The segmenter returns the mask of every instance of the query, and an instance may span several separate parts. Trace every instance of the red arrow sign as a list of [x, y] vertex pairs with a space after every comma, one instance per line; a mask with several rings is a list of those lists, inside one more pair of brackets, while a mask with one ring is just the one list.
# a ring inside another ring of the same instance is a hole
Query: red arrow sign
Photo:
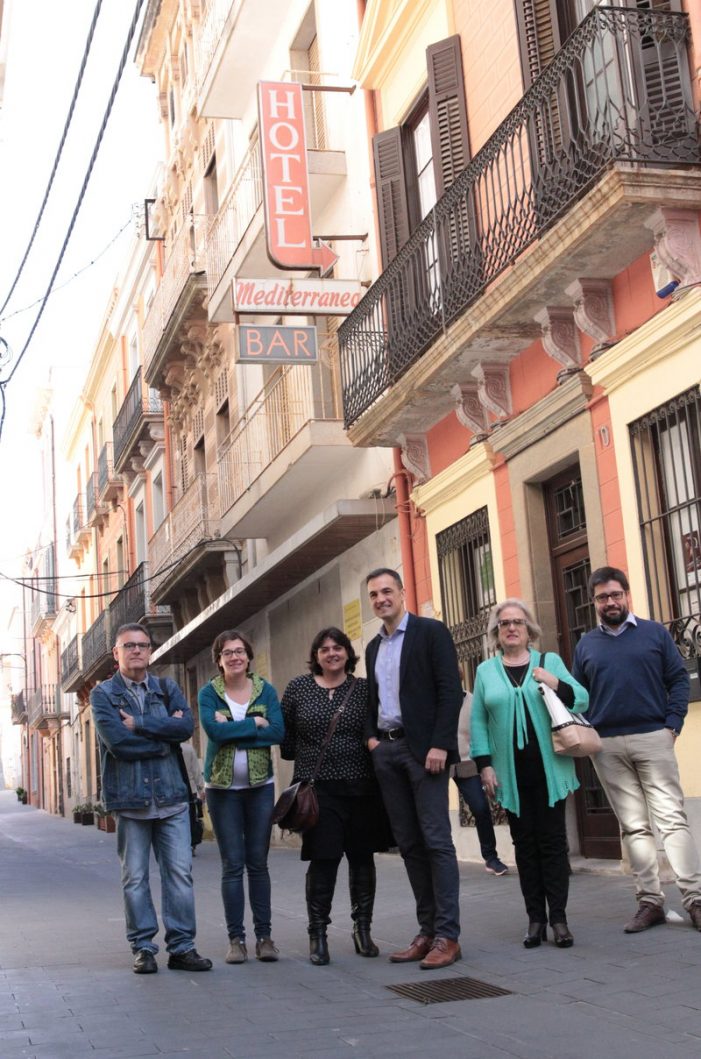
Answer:
[[327, 275], [333, 268], [338, 258], [327, 244], [319, 240], [314, 244], [311, 231], [311, 216], [302, 87], [298, 84], [283, 82], [259, 82], [259, 125], [264, 187], [264, 205], [267, 253], [273, 264], [282, 269], [319, 269], [321, 276]]

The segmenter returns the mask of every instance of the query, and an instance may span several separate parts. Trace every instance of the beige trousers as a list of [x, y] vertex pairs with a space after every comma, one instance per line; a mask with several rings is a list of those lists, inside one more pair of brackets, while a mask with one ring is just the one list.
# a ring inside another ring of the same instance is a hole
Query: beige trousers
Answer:
[[651, 824], [651, 820], [661, 835], [664, 850], [681, 893], [685, 910], [701, 898], [701, 864], [696, 846], [690, 831], [684, 807], [684, 800], [674, 748], [674, 736], [668, 729], [653, 732], [602, 738], [602, 750], [591, 759], [621, 828], [621, 835], [636, 882], [637, 901], [663, 906], [665, 897], [661, 889], [656, 843]]

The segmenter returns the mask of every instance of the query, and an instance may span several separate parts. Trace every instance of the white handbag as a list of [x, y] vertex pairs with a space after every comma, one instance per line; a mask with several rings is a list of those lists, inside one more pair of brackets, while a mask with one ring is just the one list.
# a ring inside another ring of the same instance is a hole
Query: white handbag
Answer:
[[[559, 755], [578, 758], [593, 755], [601, 750], [601, 740], [597, 732], [583, 716], [571, 712], [564, 704], [554, 690], [540, 681], [539, 688], [551, 719], [551, 730], [554, 752]], [[544, 666], [544, 654], [539, 665]]]

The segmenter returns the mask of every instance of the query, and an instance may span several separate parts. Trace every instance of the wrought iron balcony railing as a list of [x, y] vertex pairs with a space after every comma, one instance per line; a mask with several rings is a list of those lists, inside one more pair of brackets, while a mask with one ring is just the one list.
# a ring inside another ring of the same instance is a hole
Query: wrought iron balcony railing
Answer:
[[41, 721], [48, 717], [57, 717], [61, 711], [61, 687], [55, 684], [45, 684], [29, 693], [27, 704], [27, 717], [29, 725], [33, 727], [41, 726]]
[[206, 242], [208, 291], [210, 298], [220, 282], [246, 231], [263, 200], [263, 191], [258, 132], [256, 132], [227, 193], [215, 217], [210, 220]]
[[109, 615], [107, 610], [103, 610], [82, 638], [82, 657], [83, 671], [87, 673], [95, 666], [109, 656], [109, 646], [108, 642], [109, 632]]
[[[143, 329], [144, 375], [152, 381], [151, 368], [158, 359], [164, 335], [170, 324], [179, 301], [191, 279], [205, 270], [205, 254], [204, 241], [205, 217], [197, 216], [187, 219], [167, 251], [167, 258], [163, 274], [146, 316]], [[117, 437], [114, 433], [115, 463], [118, 459], [117, 448]]]
[[74, 542], [85, 525], [83, 496], [80, 492], [73, 502], [72, 517], [72, 539]]
[[313, 368], [304, 366], [293, 366], [274, 377], [274, 381], [263, 389], [249, 405], [222, 445], [218, 455], [218, 475], [220, 516], [224, 515], [236, 501], [277, 457], [308, 422], [340, 420], [340, 414], [333, 393], [325, 396]]
[[162, 401], [158, 392], [146, 386], [142, 380], [142, 370], [138, 367], [126, 396], [119, 410], [113, 426], [114, 450], [114, 462], [117, 467], [128, 449], [130, 441], [135, 435], [141, 423], [146, 416], [157, 416], [162, 414]]
[[110, 626], [113, 633], [123, 624], [140, 622], [149, 611], [149, 583], [146, 579], [148, 567], [147, 562], [142, 562], [121, 588], [109, 606], [109, 614]]
[[388, 389], [521, 253], [559, 219], [615, 163], [669, 167], [700, 164], [701, 156], [696, 120], [692, 104], [687, 50], [688, 24], [686, 15], [598, 6], [581, 24], [481, 150], [437, 203], [339, 330], [345, 423], [349, 427]]
[[207, 494], [207, 478], [203, 473], [195, 477], [186, 491], [179, 499], [159, 527], [149, 542], [150, 567], [153, 572], [151, 590], [153, 594], [171, 573], [173, 568], [181, 558], [197, 544], [214, 536], [218, 521], [214, 525], [208, 513]]
[[98, 483], [98, 496], [104, 499], [110, 487], [118, 486], [118, 482], [113, 463], [113, 446], [111, 442], [106, 442], [100, 451], [98, 459], [98, 469], [97, 473]]
[[80, 657], [80, 640], [79, 636], [75, 636], [63, 651], [61, 655], [61, 683], [65, 684], [79, 673], [81, 668]]
[[11, 720], [13, 724], [22, 724], [27, 718], [27, 708], [24, 690], [11, 695]]
[[98, 477], [96, 471], [88, 476], [86, 486], [86, 516], [89, 521], [97, 507], [98, 487]]

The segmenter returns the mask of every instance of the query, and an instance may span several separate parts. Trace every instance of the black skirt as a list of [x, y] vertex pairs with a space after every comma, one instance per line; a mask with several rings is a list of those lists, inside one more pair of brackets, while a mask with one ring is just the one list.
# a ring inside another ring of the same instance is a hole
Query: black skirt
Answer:
[[303, 835], [301, 860], [340, 859], [344, 854], [350, 859], [369, 857], [372, 853], [388, 850], [394, 843], [389, 823], [378, 787], [374, 782], [361, 781], [356, 784], [318, 781], [316, 786], [319, 803], [319, 820], [316, 826]]

